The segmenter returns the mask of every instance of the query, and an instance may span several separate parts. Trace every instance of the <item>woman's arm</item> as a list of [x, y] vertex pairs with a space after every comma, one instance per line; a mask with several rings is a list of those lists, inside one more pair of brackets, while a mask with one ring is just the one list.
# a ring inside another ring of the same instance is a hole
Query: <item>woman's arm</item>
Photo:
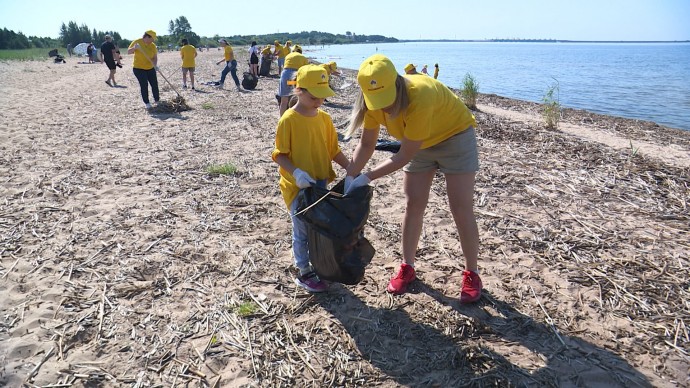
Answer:
[[389, 174], [405, 166], [414, 156], [420, 148], [423, 142], [421, 141], [414, 141], [407, 139], [403, 139], [401, 142], [401, 149], [390, 158], [382, 162], [370, 171], [366, 173], [370, 180], [373, 180]]

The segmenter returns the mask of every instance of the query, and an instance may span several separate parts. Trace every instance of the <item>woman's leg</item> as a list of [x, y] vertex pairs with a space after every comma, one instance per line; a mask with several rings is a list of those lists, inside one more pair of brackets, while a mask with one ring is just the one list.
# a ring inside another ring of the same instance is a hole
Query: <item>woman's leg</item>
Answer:
[[133, 72], [139, 83], [142, 99], [145, 104], [148, 104], [149, 102], [148, 86], [147, 71], [145, 70], [134, 68]]
[[429, 196], [431, 186], [436, 169], [423, 172], [405, 172], [404, 177], [404, 188], [406, 199], [406, 206], [402, 230], [402, 245], [403, 261], [408, 264], [413, 265], [415, 261], [416, 252], [423, 225], [423, 218]]
[[234, 61], [231, 61], [230, 70], [231, 75], [236, 86], [239, 88], [240, 84], [240, 82], [237, 75], [237, 64], [236, 60], [232, 60]]
[[463, 173], [459, 174], [445, 174], [449, 204], [460, 238], [461, 245], [465, 259], [465, 269], [471, 271], [477, 272], [478, 264], [479, 234], [473, 209], [474, 195], [475, 173]]
[[220, 85], [222, 86], [224, 83], [226, 77], [230, 70], [229, 65], [227, 62], [226, 65], [223, 69], [221, 74]]
[[158, 102], [160, 99], [157, 78], [156, 70], [155, 69], [151, 69], [147, 71], [148, 82], [150, 83], [152, 91], [152, 94], [155, 102]]

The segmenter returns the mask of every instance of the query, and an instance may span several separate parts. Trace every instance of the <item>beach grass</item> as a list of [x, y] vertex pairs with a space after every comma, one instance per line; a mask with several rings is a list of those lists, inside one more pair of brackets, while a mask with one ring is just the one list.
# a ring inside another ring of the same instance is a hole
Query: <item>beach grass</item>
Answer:
[[559, 101], [559, 85], [557, 79], [554, 84], [549, 88], [543, 98], [543, 110], [542, 114], [547, 128], [558, 128], [558, 124], [560, 120], [561, 107]]
[[461, 96], [464, 102], [469, 109], [476, 110], [476, 103], [479, 92], [479, 84], [473, 76], [468, 72], [463, 79], [463, 87], [461, 91]]
[[234, 313], [236, 313], [238, 316], [243, 317], [249, 316], [254, 314], [258, 311], [258, 307], [257, 304], [252, 301], [245, 301], [240, 304], [241, 305], [236, 306], [232, 309]]
[[216, 165], [210, 165], [206, 168], [206, 172], [213, 175], [231, 175], [237, 173], [237, 167], [229, 162], [224, 164]]
[[[0, 50], [0, 60], [41, 60], [49, 58], [48, 54], [49, 50], [45, 48], [30, 48], [32, 49], [10, 50]], [[66, 52], [63, 52], [62, 55], [66, 55]]]

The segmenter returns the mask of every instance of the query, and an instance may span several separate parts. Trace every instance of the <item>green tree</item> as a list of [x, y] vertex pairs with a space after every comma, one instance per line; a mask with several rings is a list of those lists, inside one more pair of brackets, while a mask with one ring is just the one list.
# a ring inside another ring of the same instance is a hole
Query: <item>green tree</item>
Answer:
[[185, 16], [181, 16], [177, 19], [169, 21], [169, 29], [170, 39], [168, 43], [176, 45], [180, 44], [181, 40], [185, 38], [188, 39], [189, 43], [193, 45], [198, 45], [201, 39], [197, 34], [193, 32], [191, 25], [188, 20]]

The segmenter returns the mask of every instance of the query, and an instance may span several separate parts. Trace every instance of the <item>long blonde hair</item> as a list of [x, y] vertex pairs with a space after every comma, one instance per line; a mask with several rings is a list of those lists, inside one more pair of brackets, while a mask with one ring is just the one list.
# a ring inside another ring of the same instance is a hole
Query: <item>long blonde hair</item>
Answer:
[[[407, 90], [407, 86], [409, 82], [405, 77], [398, 75], [395, 82], [396, 96], [389, 114], [393, 119], [405, 111], [409, 105], [410, 102]], [[345, 138], [351, 137], [354, 132], [362, 126], [366, 112], [368, 111], [361, 88], [356, 96], [348, 127], [345, 133]]]

